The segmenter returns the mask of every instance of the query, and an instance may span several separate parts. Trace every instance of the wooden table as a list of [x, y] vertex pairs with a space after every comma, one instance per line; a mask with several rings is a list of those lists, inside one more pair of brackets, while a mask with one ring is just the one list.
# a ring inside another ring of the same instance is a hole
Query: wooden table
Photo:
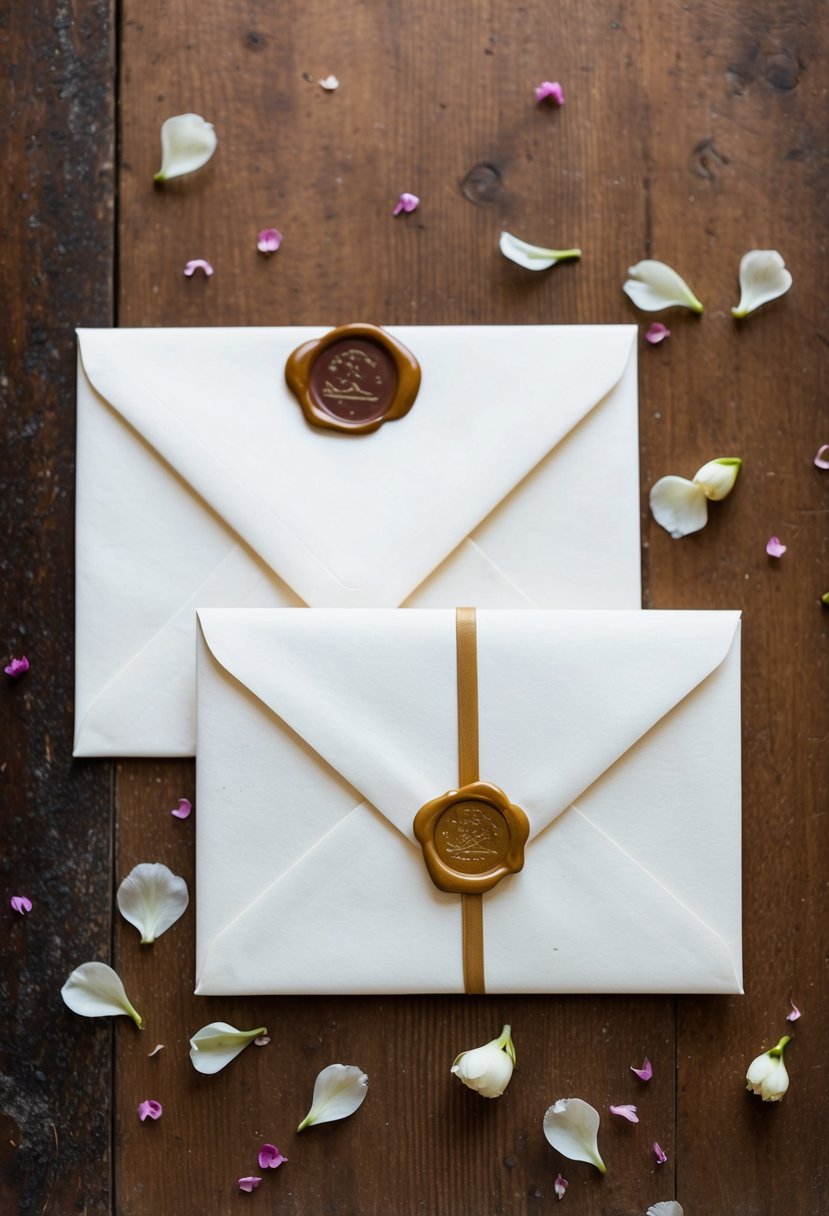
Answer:
[[[826, 27], [819, 3], [734, 0], [456, 4], [150, 0], [31, 0], [11, 6], [0, 24], [6, 107], [0, 225], [2, 269], [3, 542], [0, 587], [4, 654], [28, 653], [30, 675], [0, 687], [4, 971], [0, 1207], [4, 1212], [198, 1215], [253, 1210], [298, 1214], [527, 1214], [559, 1211], [552, 1184], [559, 1167], [570, 1182], [563, 1212], [627, 1216], [674, 1196], [691, 1216], [817, 1216], [827, 1210], [826, 997], [826, 710], [827, 475], [811, 463], [828, 425]], [[333, 324], [357, 318], [389, 323], [642, 322], [621, 291], [627, 265], [651, 255], [677, 266], [707, 305], [704, 318], [672, 314], [669, 342], [640, 352], [643, 603], [649, 607], [744, 609], [745, 997], [598, 997], [195, 1000], [192, 996], [193, 913], [148, 951], [113, 910], [114, 887], [138, 860], [162, 860], [193, 883], [193, 826], [166, 813], [195, 787], [192, 762], [72, 761], [74, 326]], [[665, 472], [686, 474], [720, 453], [744, 458], [738, 489], [697, 536], [675, 543], [648, 515], [647, 488]], [[541, 1115], [555, 1097], [578, 1094], [597, 1105], [638, 1099], [642, 1123], [602, 1120], [607, 1176], [560, 1159], [541, 1137]], [[142, 1001], [148, 1029], [76, 1017], [62, 1005], [58, 989], [75, 964], [108, 958]], [[335, 1060], [359, 1063], [372, 1077], [368, 1101], [353, 1120], [294, 1135], [318, 1069]], [[496, 1035], [504, 1020], [513, 1024], [521, 1065], [502, 1101], [484, 1102], [448, 1076], [454, 1053]], [[160, 122], [188, 110], [215, 122], [219, 152], [198, 175], [154, 189]], [[731, 320], [740, 255], [752, 247], [781, 249], [795, 277], [790, 295], [740, 325]], [[197, 1076], [187, 1057], [188, 1035], [215, 1018], [270, 1028], [271, 1046], [248, 1051], [216, 1079]], [[788, 1054], [792, 1086], [782, 1105], [768, 1106], [743, 1091], [746, 1064], [785, 1031], [790, 995], [805, 1011]], [[583, 261], [534, 276], [504, 261], [496, 248], [501, 227], [540, 242], [584, 248]], [[263, 1140], [274, 1140], [291, 1160], [250, 1197], [235, 1190]], [[532, 86], [548, 77], [564, 83], [565, 107], [535, 106]], [[286, 235], [273, 259], [256, 253], [256, 231], [273, 223]], [[402, 189], [422, 196], [418, 212], [393, 220], [390, 209]], [[140, 1124], [135, 1107], [148, 1096], [166, 1106], [158, 1124]], [[638, 1086], [627, 1069], [648, 1054], [656, 1069], [649, 1087]], [[216, 277], [184, 279], [185, 260], [208, 257]], [[7, 897], [24, 892], [35, 904], [25, 921], [10, 910]], [[767, 559], [764, 543], [775, 532], [789, 547], [782, 561]], [[315, 82], [333, 71], [342, 85], [329, 95]], [[649, 1147], [656, 1138], [669, 1157], [658, 1167]]]

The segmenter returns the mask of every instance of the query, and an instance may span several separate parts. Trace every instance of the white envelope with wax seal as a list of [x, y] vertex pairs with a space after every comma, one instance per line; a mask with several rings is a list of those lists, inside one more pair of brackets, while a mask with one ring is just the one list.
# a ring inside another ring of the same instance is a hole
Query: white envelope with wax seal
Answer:
[[[499, 607], [640, 606], [636, 326], [517, 326], [513, 327], [395, 327], [387, 331], [416, 356], [423, 378], [410, 410], [369, 434], [342, 434], [310, 424], [285, 381], [286, 360], [297, 347], [327, 333], [324, 328], [81, 330], [79, 334], [75, 755], [193, 755], [195, 618], [196, 607], [450, 607], [460, 603]], [[349, 383], [352, 410], [367, 391]]]
[[[741, 993], [740, 617], [738, 612], [477, 610], [473, 676], [461, 675], [458, 615], [451, 611], [200, 610], [198, 669], [197, 994], [538, 992]], [[495, 848], [477, 812], [499, 801], [480, 785], [459, 787], [463, 730], [475, 740], [474, 777], [518, 813], [521, 858], [502, 879], [479, 895], [456, 894], [435, 884], [416, 822], [426, 816], [436, 843], [472, 866]], [[467, 986], [466, 899], [478, 909], [480, 988]]]

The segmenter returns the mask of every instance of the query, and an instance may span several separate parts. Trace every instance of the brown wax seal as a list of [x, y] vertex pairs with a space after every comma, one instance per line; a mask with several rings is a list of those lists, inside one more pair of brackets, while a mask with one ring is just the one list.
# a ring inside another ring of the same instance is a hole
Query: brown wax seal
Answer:
[[426, 867], [435, 885], [443, 891], [464, 894], [481, 894], [495, 886], [506, 875], [520, 871], [524, 863], [524, 848], [529, 832], [529, 822], [523, 810], [511, 802], [499, 787], [485, 782], [474, 782], [429, 801], [418, 812], [414, 821], [414, 833], [423, 850]]
[[403, 417], [412, 407], [420, 386], [421, 375], [418, 362], [409, 350], [379, 327], [367, 324], [348, 324], [330, 331], [321, 338], [304, 343], [289, 355], [285, 370], [287, 384], [297, 399], [308, 422], [315, 426], [353, 434], [364, 434], [377, 430], [383, 423]]

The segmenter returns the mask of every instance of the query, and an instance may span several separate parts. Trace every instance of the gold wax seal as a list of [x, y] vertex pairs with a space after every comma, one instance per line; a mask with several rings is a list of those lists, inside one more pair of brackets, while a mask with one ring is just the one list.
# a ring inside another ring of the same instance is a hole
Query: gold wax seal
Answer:
[[414, 819], [414, 833], [423, 850], [425, 864], [431, 879], [440, 890], [458, 894], [480, 894], [491, 889], [503, 878], [522, 869], [524, 862], [524, 848], [529, 832], [529, 822], [523, 810], [511, 802], [499, 787], [485, 782], [474, 782], [432, 800], [421, 807]]
[[287, 361], [285, 371], [287, 384], [298, 401], [308, 422], [313, 426], [353, 434], [364, 434], [377, 430], [383, 423], [401, 418], [411, 409], [419, 390], [421, 377], [419, 364], [410, 351], [381, 328], [367, 324], [348, 324], [330, 331], [321, 338], [304, 343], [293, 351]]

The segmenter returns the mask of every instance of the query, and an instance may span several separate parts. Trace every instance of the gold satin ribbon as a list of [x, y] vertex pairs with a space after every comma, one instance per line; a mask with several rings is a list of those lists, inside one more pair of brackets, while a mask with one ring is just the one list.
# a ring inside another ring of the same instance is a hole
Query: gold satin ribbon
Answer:
[[[478, 704], [478, 681], [476, 615], [475, 608], [457, 608], [456, 614], [459, 788], [479, 780]], [[483, 896], [479, 894], [461, 894], [464, 988], [467, 993], [485, 993], [483, 925]]]

